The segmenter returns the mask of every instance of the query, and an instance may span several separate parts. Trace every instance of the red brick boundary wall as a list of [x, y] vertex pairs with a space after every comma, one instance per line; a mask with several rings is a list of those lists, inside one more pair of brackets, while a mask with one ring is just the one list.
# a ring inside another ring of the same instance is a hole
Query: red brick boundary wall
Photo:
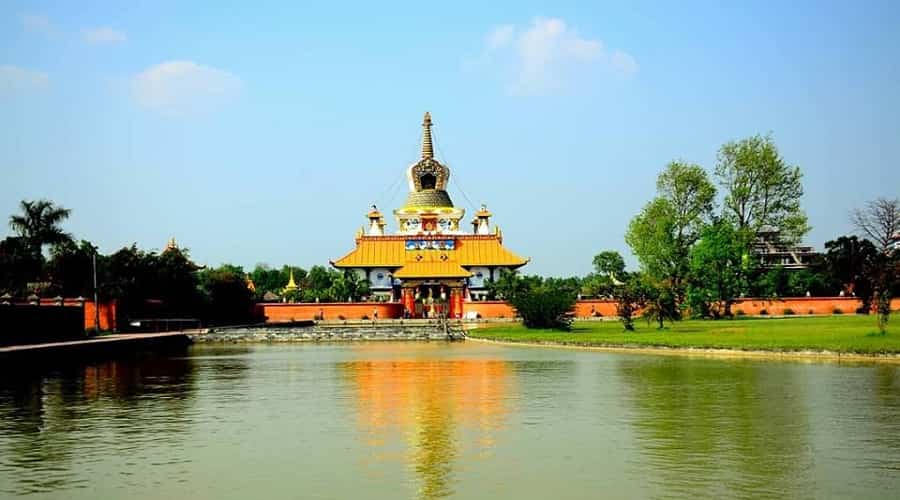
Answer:
[[[402, 303], [358, 302], [354, 303], [261, 303], [256, 305], [256, 312], [266, 318], [266, 322], [275, 323], [315, 319], [320, 312], [324, 314], [325, 319], [373, 319], [375, 309], [380, 319], [395, 319], [401, 317], [403, 309]], [[852, 314], [861, 306], [861, 300], [853, 297], [799, 297], [774, 299], [754, 298], [737, 299], [732, 305], [732, 313], [758, 317], [764, 310], [767, 315]], [[515, 309], [504, 301], [475, 301], [463, 303], [463, 318], [475, 317], [486, 319], [515, 318]], [[574, 313], [577, 318], [606, 317], [616, 317], [616, 301], [608, 299], [585, 299], [576, 302]], [[892, 310], [900, 310], [900, 298], [892, 299]], [[85, 306], [86, 320], [92, 303], [86, 302]], [[93, 325], [93, 308], [91, 312], [90, 320]], [[101, 314], [101, 326], [105, 322]]]
[[[732, 312], [738, 315], [740, 310], [743, 314], [754, 316], [762, 315], [763, 310], [767, 315], [778, 315], [793, 314], [797, 315], [818, 314], [854, 314], [862, 305], [862, 301], [854, 297], [799, 297], [795, 298], [766, 299], [762, 298], [748, 298], [735, 301], [732, 306]], [[891, 310], [900, 310], [900, 299], [893, 299], [891, 303]]]
[[473, 302], [463, 302], [463, 318], [470, 318], [475, 315], [478, 318], [492, 318], [496, 319], [503, 318], [511, 319], [515, 317], [515, 310], [511, 305], [504, 301], [477, 301]]
[[[115, 330], [117, 326], [117, 302], [114, 300], [104, 301], [100, 301], [100, 326], [101, 330], [110, 331]], [[84, 319], [84, 326], [85, 330], [91, 330], [95, 328], [96, 315], [95, 310], [95, 303], [91, 300], [86, 300], [82, 301], [74, 298], [63, 299], [62, 307], [77, 307], [81, 306], [83, 301]], [[56, 299], [50, 298], [41, 298], [39, 301], [39, 307], [59, 307], [60, 305]], [[21, 305], [29, 304], [28, 302], [17, 300], [14, 304]]]
[[376, 310], [379, 319], [400, 318], [402, 313], [403, 305], [398, 303], [359, 302], [357, 303], [260, 303], [256, 305], [256, 314], [265, 317], [265, 321], [269, 323], [280, 323], [301, 320], [309, 320], [316, 319], [319, 314], [323, 315], [325, 320], [342, 319], [373, 319]]

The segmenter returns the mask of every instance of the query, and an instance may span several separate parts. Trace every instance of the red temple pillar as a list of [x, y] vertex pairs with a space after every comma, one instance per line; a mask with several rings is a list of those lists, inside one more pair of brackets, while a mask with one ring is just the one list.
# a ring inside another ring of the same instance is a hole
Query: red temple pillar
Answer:
[[450, 294], [448, 318], [458, 319], [462, 317], [463, 296], [461, 288], [451, 288]]
[[402, 288], [402, 302], [406, 311], [408, 312], [409, 317], [414, 317], [415, 313], [415, 303], [414, 290], [411, 288]]

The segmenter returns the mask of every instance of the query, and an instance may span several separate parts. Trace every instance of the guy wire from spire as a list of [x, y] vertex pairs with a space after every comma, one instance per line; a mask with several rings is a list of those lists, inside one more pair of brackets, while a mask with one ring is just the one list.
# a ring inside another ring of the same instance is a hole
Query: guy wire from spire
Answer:
[[[460, 176], [458, 170], [456, 175], [451, 175], [451, 181], [454, 185], [460, 192], [468, 204], [470, 209], [472, 209], [473, 214], [476, 209], [475, 205], [471, 201], [464, 190], [462, 188], [460, 183], [455, 179]], [[449, 168], [450, 164], [439, 145], [433, 132], [432, 134], [432, 140], [435, 148], [442, 159], [444, 159], [444, 164]]]
[[[389, 208], [396, 197], [397, 192], [397, 188], [406, 178], [406, 167], [401, 172], [400, 177], [387, 185], [387, 186], [375, 200], [377, 205]], [[414, 160], [410, 162], [408, 161], [404, 164], [414, 164], [419, 161], [420, 149], [423, 139], [423, 132], [420, 127], [419, 133], [409, 149], [410, 155]]]

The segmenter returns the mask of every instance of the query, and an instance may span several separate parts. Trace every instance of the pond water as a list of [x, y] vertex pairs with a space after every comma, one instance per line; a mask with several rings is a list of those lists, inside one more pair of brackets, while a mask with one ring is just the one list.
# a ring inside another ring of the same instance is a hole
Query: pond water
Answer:
[[197, 345], [173, 354], [94, 363], [50, 372], [0, 374], [0, 497], [87, 499], [358, 498], [376, 499], [497, 498], [535, 499], [662, 498], [896, 498], [900, 487], [900, 366], [708, 359], [505, 346], [471, 343], [369, 343], [330, 345]]

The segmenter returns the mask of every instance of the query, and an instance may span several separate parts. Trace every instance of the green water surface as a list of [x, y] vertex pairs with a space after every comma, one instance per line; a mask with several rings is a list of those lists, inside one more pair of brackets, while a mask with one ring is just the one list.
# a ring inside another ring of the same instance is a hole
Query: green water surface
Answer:
[[197, 345], [175, 353], [45, 369], [0, 371], [0, 497], [74, 499], [242, 499], [246, 498], [385, 499], [792, 498], [896, 498], [900, 487], [900, 367], [894, 365], [722, 360], [491, 345], [472, 343], [369, 343], [330, 345]]

